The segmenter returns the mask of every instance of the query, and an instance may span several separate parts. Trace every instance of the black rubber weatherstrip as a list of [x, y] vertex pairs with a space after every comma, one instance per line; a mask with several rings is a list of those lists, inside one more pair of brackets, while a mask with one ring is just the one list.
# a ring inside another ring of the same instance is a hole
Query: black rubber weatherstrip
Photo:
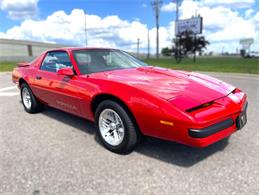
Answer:
[[202, 129], [189, 129], [189, 135], [194, 138], [204, 138], [216, 133], [227, 128], [231, 127], [234, 123], [233, 119], [231, 118], [228, 119], [223, 121], [210, 126]]

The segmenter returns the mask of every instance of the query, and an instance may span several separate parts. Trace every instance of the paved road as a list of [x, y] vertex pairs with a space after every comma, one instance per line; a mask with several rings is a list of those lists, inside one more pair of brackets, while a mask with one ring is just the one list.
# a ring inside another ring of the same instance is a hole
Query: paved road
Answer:
[[249, 96], [248, 123], [246, 127], [232, 136], [229, 140], [224, 140], [205, 149], [196, 149], [175, 143], [149, 138], [132, 153], [128, 155], [117, 155], [106, 150], [99, 144], [94, 132], [93, 124], [87, 121], [53, 109], [47, 109], [41, 113], [32, 115], [25, 113], [20, 102], [16, 89], [7, 87], [11, 87], [10, 74], [3, 72], [0, 76], [0, 186], [0, 194], [92, 194], [166, 194], [225, 195], [246, 195], [258, 194], [258, 168], [259, 164], [258, 159], [258, 77], [245, 75], [219, 74], [212, 74], [217, 77], [233, 84], [243, 89]]

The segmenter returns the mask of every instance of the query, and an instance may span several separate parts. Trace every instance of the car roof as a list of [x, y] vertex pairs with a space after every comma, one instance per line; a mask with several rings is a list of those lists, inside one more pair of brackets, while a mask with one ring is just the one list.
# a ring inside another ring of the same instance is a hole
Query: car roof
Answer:
[[60, 48], [55, 48], [47, 50], [46, 52], [57, 51], [62, 51], [60, 50], [65, 51], [69, 51], [67, 52], [82, 50], [117, 50], [119, 49], [107, 48], [96, 48], [92, 47], [94, 48], [82, 47], [64, 47]]

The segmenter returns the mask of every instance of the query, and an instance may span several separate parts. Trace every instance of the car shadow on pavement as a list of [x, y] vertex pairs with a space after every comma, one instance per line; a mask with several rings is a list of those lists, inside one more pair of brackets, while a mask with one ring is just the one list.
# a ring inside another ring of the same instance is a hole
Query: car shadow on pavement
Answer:
[[40, 113], [43, 114], [46, 116], [56, 120], [64, 123], [72, 127], [80, 130], [86, 133], [91, 134], [95, 134], [95, 128], [93, 123], [87, 120], [76, 116], [56, 109], [55, 108], [47, 107]]
[[[207, 158], [215, 153], [223, 150], [228, 144], [228, 138], [222, 140], [216, 143], [205, 148], [195, 148], [187, 146], [174, 142], [167, 141], [149, 137], [145, 137], [143, 141], [135, 148], [134, 152], [159, 160], [172, 164], [179, 166], [186, 167], [190, 167]], [[101, 144], [100, 140], [95, 134], [95, 128], [93, 123], [89, 121], [53, 108], [47, 108], [41, 113], [53, 119], [57, 120], [66, 124], [72, 127], [80, 130], [86, 133], [93, 135], [95, 140], [98, 144]]]
[[146, 156], [160, 160], [165, 162], [184, 167], [190, 167], [207, 158], [216, 153], [216, 152], [223, 151], [228, 144], [228, 138], [222, 140], [205, 148], [196, 148], [173, 142], [162, 140], [156, 138], [146, 137], [144, 141], [139, 145], [136, 147], [135, 151]]

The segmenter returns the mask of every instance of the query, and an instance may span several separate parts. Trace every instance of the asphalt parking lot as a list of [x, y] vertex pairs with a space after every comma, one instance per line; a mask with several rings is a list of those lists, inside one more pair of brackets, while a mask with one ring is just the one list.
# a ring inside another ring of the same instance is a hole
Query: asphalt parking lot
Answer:
[[248, 123], [244, 129], [236, 133], [229, 138], [203, 149], [191, 148], [180, 144], [149, 138], [137, 147], [135, 151], [128, 155], [119, 155], [109, 152], [100, 145], [95, 135], [93, 124], [87, 121], [51, 108], [45, 109], [42, 113], [30, 115], [24, 111], [18, 93], [11, 82], [10, 73], [0, 73], [0, 194], [113, 194], [172, 194], [183, 195], [187, 194], [204, 195], [213, 195], [218, 194], [225, 195], [250, 195], [259, 193], [258, 184], [259, 180], [258, 175], [258, 141], [259, 136], [258, 111], [258, 76], [238, 74], [209, 73], [221, 79], [239, 87], [247, 93], [249, 102], [248, 113]]

